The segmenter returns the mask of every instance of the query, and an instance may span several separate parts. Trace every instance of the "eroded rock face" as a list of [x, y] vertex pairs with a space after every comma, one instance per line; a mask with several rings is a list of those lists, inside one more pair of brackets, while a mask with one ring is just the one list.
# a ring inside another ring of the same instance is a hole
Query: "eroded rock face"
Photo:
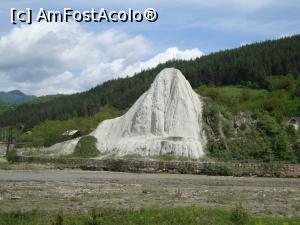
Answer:
[[[199, 97], [193, 90], [189, 83], [178, 69], [168, 68], [159, 73], [149, 89], [138, 99], [125, 115], [114, 119], [104, 121], [90, 134], [98, 139], [96, 145], [101, 153], [114, 154], [120, 156], [136, 154], [136, 155], [147, 156], [164, 155], [168, 154], [180, 157], [197, 158], [204, 156], [204, 150], [206, 143], [205, 133], [203, 128], [202, 113], [202, 108], [203, 104]], [[73, 151], [79, 139], [75, 139], [70, 141], [54, 145], [50, 149], [64, 149], [65, 153]]]
[[121, 155], [136, 154], [144, 156], [149, 156], [165, 154], [170, 154], [181, 157], [198, 158], [203, 157], [206, 141], [202, 119], [202, 102], [199, 97], [193, 90], [188, 82], [179, 70], [172, 68], [167, 68], [159, 73], [148, 91], [143, 94], [135, 103], [125, 115], [114, 119], [103, 121], [91, 135], [95, 136], [98, 140], [97, 147], [102, 152], [112, 154]]

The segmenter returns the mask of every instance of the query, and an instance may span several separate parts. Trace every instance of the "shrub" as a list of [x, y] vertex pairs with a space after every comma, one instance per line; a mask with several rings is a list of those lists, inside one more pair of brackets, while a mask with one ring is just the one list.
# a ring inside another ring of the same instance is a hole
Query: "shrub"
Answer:
[[247, 89], [243, 89], [242, 93], [241, 91], [240, 101], [248, 101], [252, 96], [251, 92]]
[[89, 215], [90, 214], [88, 219], [86, 223], [84, 224], [87, 225], [99, 225], [99, 223], [97, 221], [97, 217], [95, 208], [94, 208], [90, 211]]
[[93, 136], [85, 136], [81, 138], [75, 148], [74, 152], [72, 156], [79, 157], [95, 157], [99, 155], [100, 153], [96, 146], [97, 139]]
[[289, 80], [285, 79], [286, 80], [282, 80], [280, 84], [279, 84], [277, 88], [279, 89], [283, 89], [289, 91], [294, 89], [295, 87], [294, 81], [293, 80]]
[[13, 163], [16, 162], [17, 151], [14, 147], [13, 149], [9, 150], [6, 155], [6, 158], [9, 163]]
[[60, 212], [56, 215], [55, 221], [51, 224], [56, 225], [63, 225], [63, 215], [62, 211], [58, 211]]
[[224, 134], [227, 138], [233, 135], [233, 131], [232, 127], [230, 123], [223, 123], [223, 127], [222, 130]]
[[282, 90], [291, 91], [295, 89], [295, 80], [292, 74], [287, 74], [289, 75], [281, 76], [272, 76], [268, 77], [268, 85], [271, 90]]
[[293, 95], [293, 97], [300, 97], [300, 87], [298, 87], [294, 90]]
[[230, 218], [230, 220], [233, 225], [246, 225], [249, 221], [250, 216], [249, 215], [247, 211], [240, 205], [236, 207], [231, 211]]
[[281, 100], [277, 98], [273, 98], [266, 100], [263, 104], [263, 109], [269, 112], [273, 112], [275, 110], [281, 109], [283, 105]]
[[243, 131], [245, 131], [247, 129], [247, 125], [244, 123], [243, 122], [240, 126], [240, 130]]
[[215, 134], [219, 134], [219, 129], [220, 115], [219, 117], [220, 111], [220, 107], [216, 104], [206, 104], [203, 111], [203, 117], [204, 121], [209, 121], [209, 124], [206, 124], [211, 127], [211, 128]]
[[123, 171], [122, 167], [123, 168], [124, 161], [120, 159], [114, 159], [112, 160], [111, 161], [111, 166], [112, 164], [111, 169], [113, 171]]
[[275, 137], [272, 142], [272, 147], [274, 154], [275, 158], [279, 161], [284, 160], [284, 161], [291, 160], [295, 158], [292, 153], [286, 136], [284, 133], [281, 133]]
[[279, 133], [280, 133], [280, 127], [274, 118], [271, 117], [267, 115], [260, 115], [258, 118], [257, 124], [257, 128], [267, 134], [267, 136], [271, 137]]
[[227, 150], [226, 147], [224, 140], [220, 139], [221, 140], [215, 140], [211, 138], [211, 139], [208, 140], [207, 149], [210, 155], [211, 156], [217, 158], [226, 158], [226, 156], [224, 155]]
[[300, 163], [300, 140], [298, 140], [294, 143], [293, 147], [295, 154], [296, 160], [297, 158], [298, 163]]
[[296, 130], [294, 126], [289, 124], [286, 128], [286, 131], [289, 136], [295, 138], [296, 136]]

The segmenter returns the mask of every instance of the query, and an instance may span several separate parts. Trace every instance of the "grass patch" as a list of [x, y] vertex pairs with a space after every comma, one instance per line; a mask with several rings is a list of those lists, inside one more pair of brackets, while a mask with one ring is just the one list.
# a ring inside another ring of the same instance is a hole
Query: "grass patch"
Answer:
[[26, 148], [22, 150], [22, 154], [26, 156], [33, 156], [37, 157], [48, 156], [56, 152], [54, 151], [46, 150], [42, 148]]
[[0, 170], [10, 170], [11, 168], [11, 164], [7, 162], [2, 162], [1, 160], [0, 165]]
[[[300, 86], [300, 80], [294, 78], [290, 76], [272, 76], [267, 78], [269, 88], [265, 89], [257, 89], [241, 86], [233, 86], [211, 87], [203, 85], [199, 87], [196, 91], [202, 96], [208, 97], [212, 99], [216, 103], [225, 107], [229, 111], [234, 114], [238, 112], [244, 112], [248, 111], [252, 112], [261, 111], [265, 111], [269, 113], [273, 116], [297, 116], [299, 111], [300, 103], [299, 98], [297, 93], [296, 93]], [[297, 85], [298, 89], [295, 89]]]
[[56, 143], [62, 142], [70, 139], [71, 138], [62, 135], [65, 131], [70, 130], [79, 130], [83, 135], [87, 135], [91, 132], [90, 128], [96, 128], [100, 122], [106, 119], [110, 119], [116, 117], [118, 112], [115, 108], [104, 108], [98, 113], [93, 116], [80, 118], [76, 118], [67, 120], [48, 120], [36, 126], [32, 130], [32, 135], [23, 135], [17, 139], [21, 141], [27, 142], [29, 147], [39, 147], [44, 146], [48, 147]]
[[222, 105], [226, 107], [226, 109], [234, 113], [241, 111], [256, 111], [258, 106], [260, 109], [262, 105], [266, 98], [268, 98], [268, 91], [261, 89], [253, 89], [242, 87], [235, 86], [213, 87], [202, 86], [197, 89], [198, 93], [203, 96], [209, 97], [214, 100], [214, 102]]
[[96, 224], [107, 225], [113, 225], [117, 224], [128, 225], [175, 225], [227, 225], [239, 223], [247, 225], [255, 225], [259, 224], [270, 225], [300, 225], [300, 218], [256, 218], [249, 215], [247, 211], [235, 209], [231, 212], [223, 210], [206, 208], [189, 207], [187, 208], [147, 208], [138, 210], [126, 209], [93, 209], [88, 213], [74, 213], [66, 212], [50, 213], [39, 211], [23, 212], [19, 211], [11, 212], [0, 212], [0, 225], [19, 225], [23, 224], [32, 225], [40, 224], [47, 225], [53, 224], [76, 225]]
[[240, 205], [238, 206], [232, 210], [230, 216], [230, 220], [233, 225], [245, 225], [249, 223], [250, 216], [248, 212]]

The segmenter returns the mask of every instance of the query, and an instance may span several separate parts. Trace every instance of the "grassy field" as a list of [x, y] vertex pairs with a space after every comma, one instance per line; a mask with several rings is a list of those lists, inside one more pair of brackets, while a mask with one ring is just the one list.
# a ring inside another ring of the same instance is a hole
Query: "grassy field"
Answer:
[[35, 211], [25, 212], [17, 211], [8, 213], [4, 212], [0, 212], [0, 225], [20, 225], [24, 224], [29, 225], [46, 225], [50, 224], [59, 225], [111, 225], [119, 224], [126, 225], [300, 225], [300, 218], [255, 218], [250, 216], [246, 211], [239, 207], [229, 212], [224, 210], [192, 207], [188, 208], [166, 208], [162, 209], [156, 208], [150, 208], [138, 210], [94, 209], [87, 213], [73, 213], [60, 211], [55, 214], [34, 210]]
[[249, 111], [252, 112], [267, 112], [274, 116], [278, 116], [282, 117], [287, 116], [297, 116], [299, 112], [300, 104], [299, 98], [300, 94], [300, 79], [295, 79], [290, 75], [286, 76], [273, 76], [267, 78], [267, 89], [258, 89], [242, 86], [227, 86], [215, 87], [201, 86], [196, 90], [200, 95], [211, 98], [216, 103], [226, 108], [229, 112], [233, 113]]
[[234, 113], [242, 111], [254, 111], [262, 107], [263, 103], [267, 98], [268, 92], [262, 89], [253, 89], [242, 87], [231, 86], [219, 87], [210, 87], [202, 86], [197, 89], [197, 92], [204, 96], [212, 98], [215, 102], [226, 107], [229, 110]]

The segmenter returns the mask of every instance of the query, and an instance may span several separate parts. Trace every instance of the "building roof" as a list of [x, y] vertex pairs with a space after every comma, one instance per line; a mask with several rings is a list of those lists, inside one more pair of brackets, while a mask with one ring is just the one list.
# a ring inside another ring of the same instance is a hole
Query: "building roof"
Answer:
[[81, 131], [78, 130], [68, 130], [66, 131], [61, 135], [66, 136], [72, 136], [78, 133], [79, 132]]
[[291, 120], [295, 120], [299, 125], [300, 123], [300, 117], [286, 117], [285, 119], [284, 117], [284, 122], [289, 123], [290, 123]]

